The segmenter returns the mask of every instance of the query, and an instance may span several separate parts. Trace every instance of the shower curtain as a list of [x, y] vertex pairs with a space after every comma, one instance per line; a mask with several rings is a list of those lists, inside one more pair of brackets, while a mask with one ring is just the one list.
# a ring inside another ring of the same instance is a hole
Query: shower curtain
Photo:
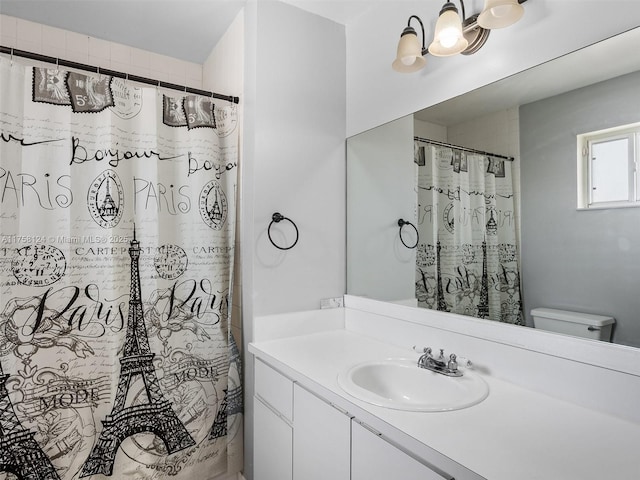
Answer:
[[419, 305], [428, 308], [514, 324], [523, 324], [520, 289], [511, 163], [498, 158], [469, 153], [416, 140], [414, 144], [414, 159], [417, 166], [418, 222], [419, 238], [416, 263], [416, 295]]
[[242, 392], [240, 356], [230, 327], [239, 128], [236, 105], [210, 98], [137, 86], [119, 78], [28, 66], [1, 58], [0, 70], [0, 478], [32, 480], [94, 478], [132, 479], [211, 479], [221, 474], [239, 471], [242, 463]]

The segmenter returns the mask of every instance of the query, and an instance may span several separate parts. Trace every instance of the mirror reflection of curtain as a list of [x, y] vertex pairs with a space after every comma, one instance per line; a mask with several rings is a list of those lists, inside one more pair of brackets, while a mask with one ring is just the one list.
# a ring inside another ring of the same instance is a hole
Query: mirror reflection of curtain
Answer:
[[444, 311], [514, 324], [523, 324], [520, 288], [511, 162], [488, 156], [469, 153], [447, 147], [434, 145], [415, 140], [414, 157], [418, 172], [418, 218], [419, 240], [416, 263], [416, 295], [419, 306]]
[[85, 477], [123, 479], [196, 479], [240, 471], [242, 464], [242, 389], [240, 355], [230, 327], [239, 128], [236, 105], [210, 98], [138, 86], [122, 79], [28, 66], [0, 58], [0, 478], [3, 470], [20, 478], [69, 480]]

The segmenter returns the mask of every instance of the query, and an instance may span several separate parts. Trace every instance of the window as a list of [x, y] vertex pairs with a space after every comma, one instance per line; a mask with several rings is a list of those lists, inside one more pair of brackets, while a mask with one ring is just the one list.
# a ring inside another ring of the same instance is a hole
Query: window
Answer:
[[640, 163], [640, 123], [578, 135], [578, 208], [584, 209], [595, 208], [607, 208], [631, 206], [640, 206], [640, 187], [638, 167]]

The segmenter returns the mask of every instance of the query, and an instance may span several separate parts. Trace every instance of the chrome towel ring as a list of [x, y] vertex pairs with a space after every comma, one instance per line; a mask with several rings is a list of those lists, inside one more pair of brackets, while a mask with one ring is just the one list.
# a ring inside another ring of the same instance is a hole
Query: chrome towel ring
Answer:
[[[410, 249], [413, 249], [417, 247], [419, 240], [419, 235], [418, 231], [416, 227], [412, 222], [406, 221], [401, 218], [402, 219], [399, 219], [397, 223], [399, 227], [399, 236], [401, 241], [404, 246]], [[407, 225], [411, 226], [414, 230], [416, 235], [416, 239], [415, 243], [411, 246], [407, 245], [407, 244], [404, 240], [402, 234], [403, 228], [406, 224]]]
[[[295, 223], [290, 219], [275, 211], [272, 216], [272, 220], [269, 225], [267, 231], [268, 237], [271, 243], [277, 248], [281, 250], [288, 250], [292, 248], [297, 244], [299, 237], [299, 232], [297, 227]], [[271, 236], [271, 228], [274, 223], [278, 223], [284, 220], [289, 221], [293, 226], [295, 230], [296, 236], [294, 242], [290, 246], [284, 247], [277, 245], [274, 241]]]

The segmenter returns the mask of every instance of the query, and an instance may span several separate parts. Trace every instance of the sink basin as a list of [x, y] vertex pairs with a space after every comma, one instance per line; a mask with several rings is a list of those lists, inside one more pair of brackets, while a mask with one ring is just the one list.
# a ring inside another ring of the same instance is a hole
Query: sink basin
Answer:
[[367, 362], [355, 365], [338, 375], [338, 384], [348, 394], [358, 399], [371, 404], [392, 409], [412, 411], [437, 412], [456, 410], [472, 406], [481, 402], [488, 396], [489, 388], [486, 382], [480, 377], [466, 369], [462, 377], [450, 377], [417, 367], [416, 361], [403, 359], [391, 359], [389, 360]]

